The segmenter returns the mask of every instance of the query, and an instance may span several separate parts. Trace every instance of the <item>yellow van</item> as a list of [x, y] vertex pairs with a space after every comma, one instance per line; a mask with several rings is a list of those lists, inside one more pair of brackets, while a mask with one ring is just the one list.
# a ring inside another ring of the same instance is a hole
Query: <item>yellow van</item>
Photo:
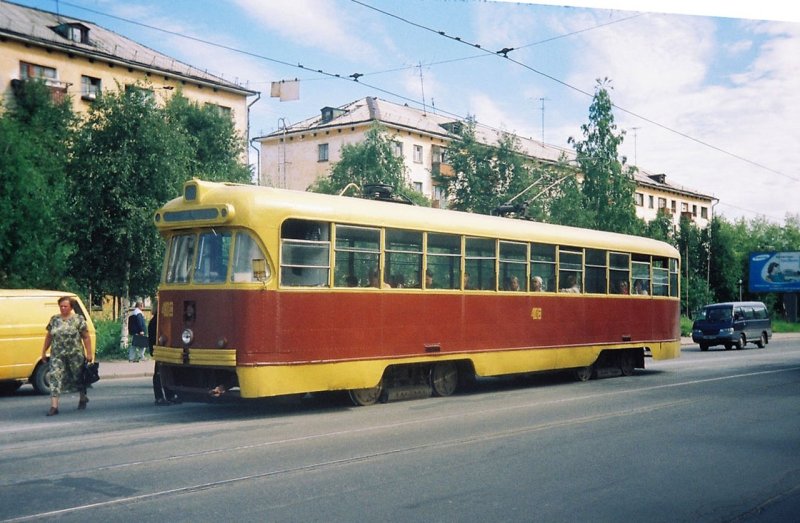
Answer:
[[46, 326], [53, 315], [59, 314], [58, 299], [63, 296], [69, 296], [77, 302], [76, 313], [83, 315], [87, 322], [93, 347], [96, 347], [96, 332], [88, 311], [78, 296], [68, 292], [43, 290], [15, 290], [0, 289], [0, 392], [7, 393], [15, 391], [24, 383], [30, 382], [36, 391], [43, 394], [49, 393], [49, 381], [47, 375], [47, 365], [41, 361], [41, 351], [46, 333]]

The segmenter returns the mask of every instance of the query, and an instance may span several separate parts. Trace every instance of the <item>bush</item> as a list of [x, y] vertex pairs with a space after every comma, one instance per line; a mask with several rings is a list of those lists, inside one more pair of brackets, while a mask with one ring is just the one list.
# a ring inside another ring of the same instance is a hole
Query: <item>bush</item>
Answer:
[[101, 360], [127, 360], [127, 349], [121, 348], [121, 326], [118, 321], [110, 320], [94, 320], [97, 336], [96, 359]]

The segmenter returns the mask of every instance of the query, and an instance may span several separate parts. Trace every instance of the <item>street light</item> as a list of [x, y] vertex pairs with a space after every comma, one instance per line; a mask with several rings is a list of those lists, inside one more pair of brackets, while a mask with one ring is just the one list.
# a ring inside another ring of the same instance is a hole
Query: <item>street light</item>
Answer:
[[742, 301], [742, 285], [743, 281], [740, 279], [738, 280], [739, 292], [739, 301]]

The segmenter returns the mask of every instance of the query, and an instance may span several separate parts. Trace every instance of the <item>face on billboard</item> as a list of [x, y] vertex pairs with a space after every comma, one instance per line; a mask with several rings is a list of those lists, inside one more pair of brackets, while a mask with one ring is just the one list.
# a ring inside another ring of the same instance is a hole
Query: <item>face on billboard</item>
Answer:
[[753, 292], [800, 292], [800, 252], [763, 252], [750, 254], [750, 267], [749, 290]]

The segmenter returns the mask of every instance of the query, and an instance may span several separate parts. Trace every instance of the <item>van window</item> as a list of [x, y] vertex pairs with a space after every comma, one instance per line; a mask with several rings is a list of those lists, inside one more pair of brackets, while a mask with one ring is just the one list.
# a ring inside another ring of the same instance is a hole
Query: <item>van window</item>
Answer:
[[705, 314], [705, 318], [700, 319], [705, 319], [711, 322], [729, 322], [732, 318], [732, 309], [728, 307], [716, 307], [714, 308], [709, 308], [704, 310]]
[[767, 319], [768, 315], [765, 307], [761, 306], [755, 308], [755, 318], [758, 319]]

